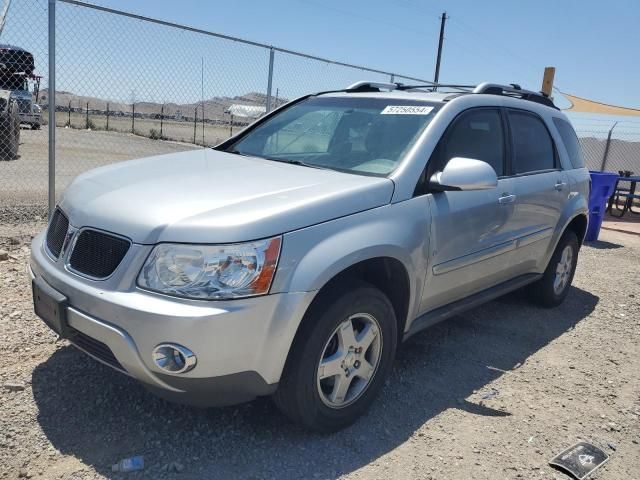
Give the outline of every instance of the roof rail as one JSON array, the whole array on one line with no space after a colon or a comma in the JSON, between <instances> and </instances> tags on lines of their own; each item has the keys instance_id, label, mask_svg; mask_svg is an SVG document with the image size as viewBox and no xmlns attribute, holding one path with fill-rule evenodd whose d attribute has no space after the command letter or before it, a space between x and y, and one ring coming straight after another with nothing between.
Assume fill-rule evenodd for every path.
<instances>
[{"instance_id":1,"label":"roof rail","mask_svg":"<svg viewBox=\"0 0 640 480\"><path fill-rule=\"evenodd\" d=\"M354 83L347 87L346 91L369 91L382 89L395 90L399 88L403 84L398 83L372 82L366 81L361 81Z\"/></svg>"},{"instance_id":2,"label":"roof rail","mask_svg":"<svg viewBox=\"0 0 640 480\"><path fill-rule=\"evenodd\" d=\"M475 87L472 93L479 94L502 95L515 97L539 103L553 108L558 109L550 98L542 92L536 92L524 89L523 89L517 84L504 85L485 82Z\"/></svg>"},{"instance_id":3,"label":"roof rail","mask_svg":"<svg viewBox=\"0 0 640 480\"><path fill-rule=\"evenodd\" d=\"M359 81L347 87L346 91L358 92L369 91L378 91L379 89L396 90L406 91L428 89L435 91L438 87L445 88L449 88L470 93L474 86L470 85L444 84L439 84L433 83L413 85L408 85L401 83L370 82L366 81Z\"/></svg>"},{"instance_id":4,"label":"roof rail","mask_svg":"<svg viewBox=\"0 0 640 480\"><path fill-rule=\"evenodd\" d=\"M381 89L407 91L423 89L430 89L432 92L439 88L447 88L455 90L455 93L487 94L492 95L500 95L514 97L545 105L557 109L559 109L548 96L541 92L535 92L530 90L522 89L520 85L516 84L504 85L485 82L476 86L470 85L446 84L433 83L418 85L407 85L400 83L389 83L379 82L359 81L349 86L345 91L350 92L367 92L378 91Z\"/></svg>"}]
</instances>

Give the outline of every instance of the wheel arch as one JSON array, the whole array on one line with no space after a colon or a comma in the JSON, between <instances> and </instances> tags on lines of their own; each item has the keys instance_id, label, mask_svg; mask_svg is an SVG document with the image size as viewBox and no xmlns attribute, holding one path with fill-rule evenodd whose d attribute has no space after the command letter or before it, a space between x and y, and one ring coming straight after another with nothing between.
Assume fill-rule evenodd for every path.
<instances>
[{"instance_id":1,"label":"wheel arch","mask_svg":"<svg viewBox=\"0 0 640 480\"><path fill-rule=\"evenodd\" d=\"M286 368L294 346L304 331L304 327L311 317L314 309L322 308L323 301L338 290L349 287L356 280L364 281L381 290L389 299L394 309L398 330L398 344L402 341L404 331L410 311L412 296L411 282L407 265L397 258L392 256L373 256L362 260L353 262L336 272L321 285L305 312L296 330L286 356L283 367Z\"/></svg>"},{"instance_id":2,"label":"wheel arch","mask_svg":"<svg viewBox=\"0 0 640 480\"><path fill-rule=\"evenodd\" d=\"M576 235L578 239L579 245L582 245L585 237L588 225L588 218L586 214L580 213L571 219L564 229L563 233L568 230L573 231Z\"/></svg>"}]
</instances>

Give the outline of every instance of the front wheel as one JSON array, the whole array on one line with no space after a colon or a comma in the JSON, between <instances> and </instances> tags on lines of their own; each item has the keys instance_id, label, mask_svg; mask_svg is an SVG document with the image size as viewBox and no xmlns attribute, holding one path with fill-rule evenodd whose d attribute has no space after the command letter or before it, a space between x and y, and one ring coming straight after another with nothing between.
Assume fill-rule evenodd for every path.
<instances>
[{"instance_id":1,"label":"front wheel","mask_svg":"<svg viewBox=\"0 0 640 480\"><path fill-rule=\"evenodd\" d=\"M572 231L566 231L561 238L541 279L537 282L533 284L531 291L536 302L545 307L554 307L560 305L566 297L569 291L574 276L577 263L579 244L576 234Z\"/></svg>"},{"instance_id":2,"label":"front wheel","mask_svg":"<svg viewBox=\"0 0 640 480\"><path fill-rule=\"evenodd\" d=\"M397 340L397 323L393 308L385 294L367 283L355 281L321 293L304 319L291 351L277 391L274 397L276 405L293 421L313 430L324 432L336 431L350 424L366 411L383 385L390 370L395 355Z\"/></svg>"}]
</instances>

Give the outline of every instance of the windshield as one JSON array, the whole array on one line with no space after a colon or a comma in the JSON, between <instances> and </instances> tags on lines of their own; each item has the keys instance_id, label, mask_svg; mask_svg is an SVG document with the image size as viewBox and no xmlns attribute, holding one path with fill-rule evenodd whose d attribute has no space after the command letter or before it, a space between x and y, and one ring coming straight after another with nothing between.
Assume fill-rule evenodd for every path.
<instances>
[{"instance_id":1,"label":"windshield","mask_svg":"<svg viewBox=\"0 0 640 480\"><path fill-rule=\"evenodd\" d=\"M433 118L439 106L435 103L388 98L312 97L288 108L254 129L228 148L230 152L257 157L361 174L386 176L393 171L420 134Z\"/></svg>"},{"instance_id":2,"label":"windshield","mask_svg":"<svg viewBox=\"0 0 640 480\"><path fill-rule=\"evenodd\" d=\"M2 72L0 75L0 89L7 90L21 90L28 91L28 82L24 75Z\"/></svg>"}]
</instances>

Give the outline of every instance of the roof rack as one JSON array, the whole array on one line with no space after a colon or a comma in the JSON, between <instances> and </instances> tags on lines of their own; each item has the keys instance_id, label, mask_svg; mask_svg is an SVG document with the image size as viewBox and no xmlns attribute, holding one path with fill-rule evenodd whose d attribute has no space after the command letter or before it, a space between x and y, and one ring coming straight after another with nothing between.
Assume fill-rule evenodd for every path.
<instances>
[{"instance_id":1,"label":"roof rack","mask_svg":"<svg viewBox=\"0 0 640 480\"><path fill-rule=\"evenodd\" d=\"M536 92L524 89L522 89L520 85L516 84L505 85L488 83L486 82L475 87L472 93L482 94L501 95L524 99L545 105L557 109L552 100L545 94L541 92Z\"/></svg>"},{"instance_id":2,"label":"roof rack","mask_svg":"<svg viewBox=\"0 0 640 480\"><path fill-rule=\"evenodd\" d=\"M520 85L516 84L504 85L485 82L476 86L470 85L445 84L435 83L416 85L407 85L400 83L390 83L359 81L347 87L346 91L351 92L366 92L379 91L382 89L388 90L411 91L426 91L434 92L441 88L453 90L457 93L483 94L507 96L530 101L558 109L550 98L542 92L535 92L530 90L522 89Z\"/></svg>"}]
</instances>

